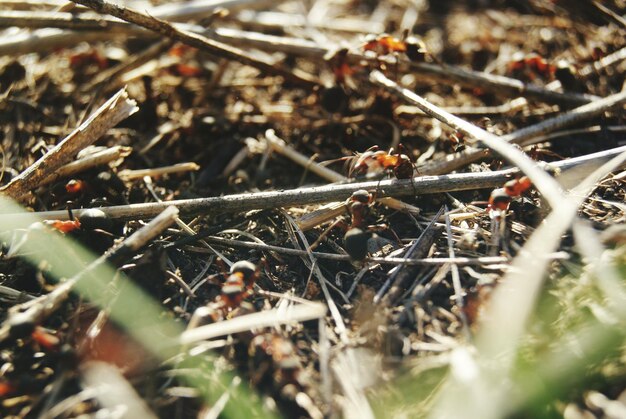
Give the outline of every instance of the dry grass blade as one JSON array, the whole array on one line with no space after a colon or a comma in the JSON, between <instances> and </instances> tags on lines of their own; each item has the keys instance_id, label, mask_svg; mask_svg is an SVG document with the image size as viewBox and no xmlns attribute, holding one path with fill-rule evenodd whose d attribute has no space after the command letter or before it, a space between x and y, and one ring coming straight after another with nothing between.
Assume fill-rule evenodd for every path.
<instances>
[{"instance_id":1,"label":"dry grass blade","mask_svg":"<svg viewBox=\"0 0 626 419\"><path fill-rule=\"evenodd\" d=\"M194 343L219 337L266 327L275 327L281 325L323 318L327 310L324 304L311 302L310 304L301 304L293 305L286 311L276 309L255 313L249 314L223 321L199 327L185 331L180 337L179 342L182 345L190 345Z\"/></svg>"}]
</instances>

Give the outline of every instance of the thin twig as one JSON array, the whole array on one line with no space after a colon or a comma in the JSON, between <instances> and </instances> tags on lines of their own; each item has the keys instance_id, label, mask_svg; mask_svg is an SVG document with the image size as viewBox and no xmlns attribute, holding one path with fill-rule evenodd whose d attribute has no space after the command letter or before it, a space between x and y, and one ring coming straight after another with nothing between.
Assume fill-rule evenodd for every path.
<instances>
[{"instance_id":1,"label":"thin twig","mask_svg":"<svg viewBox=\"0 0 626 419\"><path fill-rule=\"evenodd\" d=\"M183 215L192 215L214 213L242 212L257 209L264 209L299 206L329 202L342 201L350 197L353 192L362 189L377 193L377 196L399 196L427 194L471 189L490 188L499 186L520 172L516 168L500 171L477 173L455 174L439 176L422 176L411 179L396 179L342 184L286 190L229 195L220 197L201 198L105 207L99 208L112 219L131 220L153 217L169 206L177 206ZM580 165L592 164L599 165L626 150L626 145L610 150L552 163L546 164L546 168L565 171ZM66 211L45 211L34 214L43 219L52 219L65 220L69 218ZM8 214L4 216L20 218L21 214ZM87 209L73 211L78 216Z\"/></svg>"},{"instance_id":2,"label":"thin twig","mask_svg":"<svg viewBox=\"0 0 626 419\"><path fill-rule=\"evenodd\" d=\"M452 285L453 284L455 302L458 309L458 316L460 317L463 328L463 332L467 341L470 342L471 338L471 334L469 329L468 320L463 309L464 308L463 291L458 266L455 262L451 262ZM445 207L445 219L449 257L453 260L455 257L454 244L449 213L447 207Z\"/></svg>"},{"instance_id":3,"label":"thin twig","mask_svg":"<svg viewBox=\"0 0 626 419\"><path fill-rule=\"evenodd\" d=\"M267 60L251 56L243 51L226 44L221 43L181 28L180 29L167 22L129 8L106 2L102 0L76 0L75 2L89 7L102 14L108 14L150 30L167 37L208 52L218 57L236 61L256 68L267 73L279 75L292 82L309 87L316 86L320 84L308 75L299 74L279 66Z\"/></svg>"},{"instance_id":4,"label":"thin twig","mask_svg":"<svg viewBox=\"0 0 626 419\"><path fill-rule=\"evenodd\" d=\"M88 155L80 159L67 164L61 167L51 175L42 180L39 184L39 186L45 185L53 182L56 180L75 175L95 167L101 166L127 157L132 151L132 147L118 146L114 146Z\"/></svg>"},{"instance_id":5,"label":"thin twig","mask_svg":"<svg viewBox=\"0 0 626 419\"><path fill-rule=\"evenodd\" d=\"M458 265L481 265L507 263L508 258L496 256L497 257L478 257L474 258L462 257L436 258L415 258L379 257L369 257L364 260L376 264L391 265L441 265L447 263L454 263ZM236 240L212 236L203 239L207 242L225 246L234 247L246 248L265 251L270 251L288 255L299 256L308 256L307 250L302 250L246 241ZM349 262L352 260L349 255L319 252L310 252L315 258ZM560 257L562 255L555 255Z\"/></svg>"},{"instance_id":6,"label":"thin twig","mask_svg":"<svg viewBox=\"0 0 626 419\"><path fill-rule=\"evenodd\" d=\"M17 199L31 191L40 184L42 180L49 178L56 179L59 175L55 171L72 160L79 151L92 144L114 126L138 110L135 101L129 99L126 90L122 89L114 95L74 131L27 169L0 190L4 195Z\"/></svg>"},{"instance_id":7,"label":"thin twig","mask_svg":"<svg viewBox=\"0 0 626 419\"><path fill-rule=\"evenodd\" d=\"M199 170L200 166L192 162L185 163L181 163L157 168L132 170L128 169L118 172L119 177L124 180L131 180L141 178L145 176L153 177L157 177L169 174L181 173Z\"/></svg>"}]
</instances>

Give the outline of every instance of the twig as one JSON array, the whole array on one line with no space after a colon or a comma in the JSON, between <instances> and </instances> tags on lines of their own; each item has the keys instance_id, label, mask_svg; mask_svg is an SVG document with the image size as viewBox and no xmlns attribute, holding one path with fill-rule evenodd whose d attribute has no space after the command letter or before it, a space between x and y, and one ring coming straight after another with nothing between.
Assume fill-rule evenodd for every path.
<instances>
[{"instance_id":1,"label":"twig","mask_svg":"<svg viewBox=\"0 0 626 419\"><path fill-rule=\"evenodd\" d=\"M0 190L5 195L18 199L39 185L41 181L47 178L56 176L55 171L72 160L79 151L95 142L111 128L138 110L135 101L129 99L126 90L122 89L114 95L80 126L32 165Z\"/></svg>"},{"instance_id":2,"label":"twig","mask_svg":"<svg viewBox=\"0 0 626 419\"><path fill-rule=\"evenodd\" d=\"M167 22L125 7L106 2L102 0L76 0L75 2L89 7L102 14L108 14L150 30L172 39L180 41L186 44L208 52L218 57L234 60L253 67L265 72L282 76L285 80L309 87L317 86L319 83L308 75L299 74L279 66L267 60L254 57L237 48L210 39L198 34L182 29L177 28Z\"/></svg>"},{"instance_id":3,"label":"twig","mask_svg":"<svg viewBox=\"0 0 626 419\"><path fill-rule=\"evenodd\" d=\"M271 29L283 29L286 27L312 27L317 29L360 34L367 33L384 33L385 27L382 23L353 18L333 18L316 21L310 21L306 16L299 14L270 11L258 11L244 10L235 16L235 21L245 26L264 30Z\"/></svg>"},{"instance_id":4,"label":"twig","mask_svg":"<svg viewBox=\"0 0 626 419\"><path fill-rule=\"evenodd\" d=\"M52 313L57 310L68 297L74 287L81 281L90 279L95 272L108 263L118 262L132 255L151 240L163 232L172 223L179 212L176 207L169 207L152 221L112 248L71 278L60 284L51 292L43 297L34 304L30 304L28 309L22 312L14 312L0 327L0 343L11 336L12 328L23 328L25 324L36 325L40 323ZM14 310L20 310L17 305Z\"/></svg>"},{"instance_id":5,"label":"twig","mask_svg":"<svg viewBox=\"0 0 626 419\"><path fill-rule=\"evenodd\" d=\"M463 328L463 332L468 343L471 339L471 334L469 329L468 320L463 309L464 308L463 291L458 266L456 263L452 262L451 265L452 283L453 285L455 302L458 309L458 316L460 317ZM447 207L445 207L445 219L449 257L453 260L455 257L454 244L449 213Z\"/></svg>"},{"instance_id":6,"label":"twig","mask_svg":"<svg viewBox=\"0 0 626 419\"><path fill-rule=\"evenodd\" d=\"M380 196L400 196L435 193L484 188L493 188L501 185L519 172L516 168L500 171L477 173L455 174L439 176L424 176L403 180L396 179L332 185L288 190L229 195L220 197L176 200L159 203L144 203L99 208L112 219L131 220L153 217L169 206L177 206L183 215L193 215L197 214L239 212L260 209L297 206L346 200L354 191L361 189L375 191ZM584 164L600 164L626 150L626 146L557 162L546 164L547 168L566 170ZM65 220L69 218L66 211L47 211L34 214L43 219L52 219ZM21 214L8 214L4 217L10 216L20 218ZM84 210L73 211L78 217Z\"/></svg>"},{"instance_id":7,"label":"twig","mask_svg":"<svg viewBox=\"0 0 626 419\"><path fill-rule=\"evenodd\" d=\"M157 168L132 170L128 169L118 172L119 177L124 180L131 180L141 178L145 176L154 177L162 176L168 174L181 173L191 171L196 171L201 167L194 162L188 162L186 163L181 163Z\"/></svg>"},{"instance_id":8,"label":"twig","mask_svg":"<svg viewBox=\"0 0 626 419\"><path fill-rule=\"evenodd\" d=\"M595 73L622 61L626 58L626 47L624 47L602 58L595 62L589 64L582 68L579 72L581 77L586 78L590 76Z\"/></svg>"},{"instance_id":9,"label":"twig","mask_svg":"<svg viewBox=\"0 0 626 419\"><path fill-rule=\"evenodd\" d=\"M104 30L108 32L127 33L129 29L128 24L117 19L105 18L95 14L84 14L77 17L74 13L69 13L46 11L0 11L0 27L10 27L14 26L24 28L56 28L82 30Z\"/></svg>"},{"instance_id":10,"label":"twig","mask_svg":"<svg viewBox=\"0 0 626 419\"><path fill-rule=\"evenodd\" d=\"M462 257L436 258L414 258L410 259L406 258L386 257L368 257L364 261L378 264L389 265L440 265L448 263L454 263L458 265L478 265L508 263L509 259L505 257L478 257L474 258ZM253 242L229 239L212 236L203 239L207 242L225 246L246 248L265 251L270 251L289 255L300 256L304 256L308 255L308 251ZM314 252L310 252L315 258L349 262L351 261L351 256L332 253ZM559 257L562 255L555 255Z\"/></svg>"},{"instance_id":11,"label":"twig","mask_svg":"<svg viewBox=\"0 0 626 419\"><path fill-rule=\"evenodd\" d=\"M98 166L104 165L117 160L125 158L131 153L132 149L131 147L119 146L114 146L96 152L85 157L67 164L61 167L51 175L42 180L39 184L39 186L45 185L53 182L59 179L72 176Z\"/></svg>"}]
</instances>

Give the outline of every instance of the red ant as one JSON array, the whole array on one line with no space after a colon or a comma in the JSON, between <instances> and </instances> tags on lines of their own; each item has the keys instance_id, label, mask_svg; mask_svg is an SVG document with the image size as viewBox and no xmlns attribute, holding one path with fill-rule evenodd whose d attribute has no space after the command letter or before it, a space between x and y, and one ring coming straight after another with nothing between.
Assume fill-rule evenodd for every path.
<instances>
[{"instance_id":1,"label":"red ant","mask_svg":"<svg viewBox=\"0 0 626 419\"><path fill-rule=\"evenodd\" d=\"M350 170L349 176L352 177L354 173L357 176L364 176L369 178L378 176L382 173L392 171L397 179L412 179L414 172L414 168L413 163L407 155L402 153L393 153L393 148L387 152L379 150L377 146L373 146L365 152L359 155ZM399 149L404 148L400 144Z\"/></svg>"},{"instance_id":2,"label":"red ant","mask_svg":"<svg viewBox=\"0 0 626 419\"><path fill-rule=\"evenodd\" d=\"M351 224L344 236L344 247L349 256L354 260L364 260L368 252L368 241L373 238L377 238L381 240L387 240L376 236L375 231L387 230L389 229L385 224L370 226L366 226L366 219L369 214L370 206L375 201L374 195L365 190L356 190L347 201L346 205L351 216ZM396 235L396 239L399 243L400 240Z\"/></svg>"},{"instance_id":3,"label":"red ant","mask_svg":"<svg viewBox=\"0 0 626 419\"><path fill-rule=\"evenodd\" d=\"M220 295L217 296L214 301L207 305L199 308L194 313L189 324L188 329L192 329L207 323L217 322L228 318L236 310L241 307L245 299L252 295L254 285L258 277L258 271L253 263L246 261L239 261L232 265L228 276L222 286Z\"/></svg>"},{"instance_id":4,"label":"red ant","mask_svg":"<svg viewBox=\"0 0 626 419\"><path fill-rule=\"evenodd\" d=\"M532 81L538 76L548 80L552 79L557 67L547 62L547 60L537 54L531 54L522 58L518 58L508 64L507 71L510 74L524 75Z\"/></svg>"},{"instance_id":5,"label":"red ant","mask_svg":"<svg viewBox=\"0 0 626 419\"><path fill-rule=\"evenodd\" d=\"M503 188L497 188L493 190L490 196L488 206L488 210L491 214L493 210L498 212L493 214L499 214L504 211L508 210L512 198L520 196L522 194L532 186L530 179L526 176L522 176L521 178L508 181L504 184Z\"/></svg>"},{"instance_id":6,"label":"red ant","mask_svg":"<svg viewBox=\"0 0 626 419\"><path fill-rule=\"evenodd\" d=\"M365 51L370 51L379 56L401 53L405 54L411 61L423 61L428 54L425 44L420 39L413 36L406 37L407 33L406 31L403 39L398 39L388 34L374 35L368 35L361 47Z\"/></svg>"}]
</instances>

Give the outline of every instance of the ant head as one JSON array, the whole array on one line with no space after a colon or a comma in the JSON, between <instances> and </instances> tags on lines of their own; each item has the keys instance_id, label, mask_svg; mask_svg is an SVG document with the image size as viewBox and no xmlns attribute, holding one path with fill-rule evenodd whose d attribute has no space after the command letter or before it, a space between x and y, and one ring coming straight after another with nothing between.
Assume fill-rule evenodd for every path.
<instances>
[{"instance_id":1,"label":"ant head","mask_svg":"<svg viewBox=\"0 0 626 419\"><path fill-rule=\"evenodd\" d=\"M256 266L252 263L248 261L239 261L231 266L229 279L233 277L239 278L242 281L244 281L247 287L252 287L257 278L258 274Z\"/></svg>"},{"instance_id":2,"label":"ant head","mask_svg":"<svg viewBox=\"0 0 626 419\"><path fill-rule=\"evenodd\" d=\"M428 52L426 46L422 40L418 38L413 36L408 36L405 41L406 49L406 54L411 61L420 62L424 62Z\"/></svg>"},{"instance_id":3,"label":"ant head","mask_svg":"<svg viewBox=\"0 0 626 419\"><path fill-rule=\"evenodd\" d=\"M366 190L362 189L354 192L353 193L350 198L350 201L354 203L355 202L364 203L362 204L367 204L371 203L373 198L371 193L370 193Z\"/></svg>"},{"instance_id":4,"label":"ant head","mask_svg":"<svg viewBox=\"0 0 626 419\"><path fill-rule=\"evenodd\" d=\"M497 210L504 210L508 209L508 207L511 201L511 197L504 188L498 188L493 190L490 196L489 201L489 205L490 209Z\"/></svg>"},{"instance_id":5,"label":"ant head","mask_svg":"<svg viewBox=\"0 0 626 419\"><path fill-rule=\"evenodd\" d=\"M253 274L256 270L256 266L252 263L248 261L238 261L232 265L230 269L230 273L233 274L239 272L243 273L245 275L244 276Z\"/></svg>"}]
</instances>

